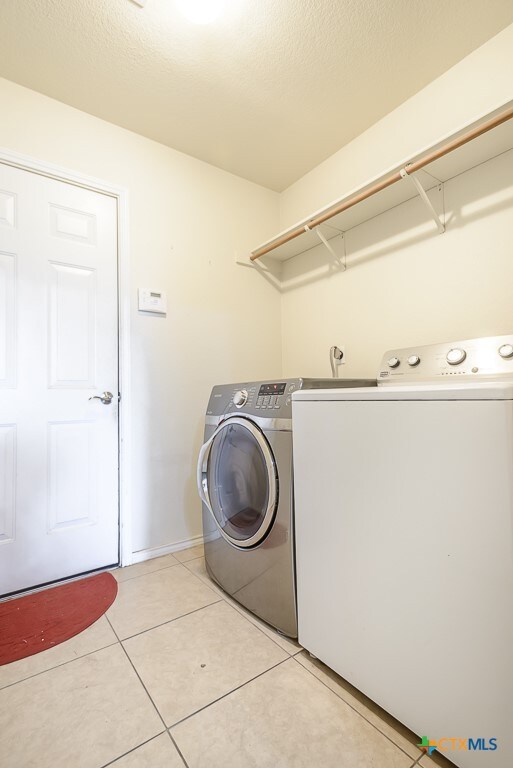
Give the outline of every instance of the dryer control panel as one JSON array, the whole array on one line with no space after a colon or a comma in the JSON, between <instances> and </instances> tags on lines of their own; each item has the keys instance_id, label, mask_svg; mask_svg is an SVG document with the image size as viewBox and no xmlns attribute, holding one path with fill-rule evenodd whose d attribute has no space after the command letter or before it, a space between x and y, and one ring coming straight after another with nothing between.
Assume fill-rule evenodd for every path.
<instances>
[{"instance_id":1,"label":"dryer control panel","mask_svg":"<svg viewBox=\"0 0 513 768\"><path fill-rule=\"evenodd\" d=\"M463 380L513 378L513 333L511 335L488 337L429 345L390 350L385 353L378 372L378 384L416 383L437 381L442 383L458 379Z\"/></svg>"}]
</instances>

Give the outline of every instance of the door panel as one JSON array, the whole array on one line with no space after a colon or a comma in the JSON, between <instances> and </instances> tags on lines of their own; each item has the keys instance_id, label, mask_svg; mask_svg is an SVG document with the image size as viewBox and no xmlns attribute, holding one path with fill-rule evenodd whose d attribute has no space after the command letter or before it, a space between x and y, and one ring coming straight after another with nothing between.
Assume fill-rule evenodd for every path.
<instances>
[{"instance_id":1,"label":"door panel","mask_svg":"<svg viewBox=\"0 0 513 768\"><path fill-rule=\"evenodd\" d=\"M16 440L16 429L15 425L0 425L0 542L8 542L13 540L15 524L15 462Z\"/></svg>"},{"instance_id":2,"label":"door panel","mask_svg":"<svg viewBox=\"0 0 513 768\"><path fill-rule=\"evenodd\" d=\"M66 422L49 424L48 435L49 524L47 529L50 533L66 528L95 524L97 508L96 479L97 475L96 464L97 448L95 422Z\"/></svg>"},{"instance_id":3,"label":"door panel","mask_svg":"<svg viewBox=\"0 0 513 768\"><path fill-rule=\"evenodd\" d=\"M74 210L51 204L50 207L50 221L51 233L57 237L66 238L91 245L96 245L96 217L83 211Z\"/></svg>"},{"instance_id":4,"label":"door panel","mask_svg":"<svg viewBox=\"0 0 513 768\"><path fill-rule=\"evenodd\" d=\"M95 387L94 367L95 361L95 324L96 286L95 271L78 266L50 263L49 290L49 360L50 364L49 379L49 387Z\"/></svg>"},{"instance_id":5,"label":"door panel","mask_svg":"<svg viewBox=\"0 0 513 768\"><path fill-rule=\"evenodd\" d=\"M12 192L0 190L0 226L12 228L15 226L16 212L16 195Z\"/></svg>"},{"instance_id":6,"label":"door panel","mask_svg":"<svg viewBox=\"0 0 513 768\"><path fill-rule=\"evenodd\" d=\"M0 594L9 593L118 562L118 475L117 262L116 203L115 198L0 164L0 480L9 472L15 473L11 493L0 489ZM115 393L111 406L88 398L105 390Z\"/></svg>"},{"instance_id":7,"label":"door panel","mask_svg":"<svg viewBox=\"0 0 513 768\"><path fill-rule=\"evenodd\" d=\"M16 263L14 254L0 252L0 388L15 386L16 376L15 368L16 330L15 305L16 285Z\"/></svg>"}]
</instances>

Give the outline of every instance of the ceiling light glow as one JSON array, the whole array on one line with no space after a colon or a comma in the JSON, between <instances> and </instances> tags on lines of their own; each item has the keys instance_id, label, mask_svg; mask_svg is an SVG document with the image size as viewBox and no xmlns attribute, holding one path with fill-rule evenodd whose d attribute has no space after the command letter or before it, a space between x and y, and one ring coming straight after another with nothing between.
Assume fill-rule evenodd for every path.
<instances>
[{"instance_id":1,"label":"ceiling light glow","mask_svg":"<svg viewBox=\"0 0 513 768\"><path fill-rule=\"evenodd\" d=\"M176 5L183 15L191 22L199 24L206 24L214 21L225 11L226 5L226 0L176 0Z\"/></svg>"}]
</instances>

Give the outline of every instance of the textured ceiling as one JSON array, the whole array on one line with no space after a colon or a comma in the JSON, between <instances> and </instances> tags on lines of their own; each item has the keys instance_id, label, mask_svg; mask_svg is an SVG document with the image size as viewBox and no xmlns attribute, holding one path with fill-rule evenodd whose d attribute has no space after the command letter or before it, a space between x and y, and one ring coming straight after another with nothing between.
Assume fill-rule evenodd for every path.
<instances>
[{"instance_id":1,"label":"textured ceiling","mask_svg":"<svg viewBox=\"0 0 513 768\"><path fill-rule=\"evenodd\" d=\"M229 0L229 11L214 24L199 26L184 20L172 0L147 0L144 9L129 0L0 0L0 75L90 113L274 189L280 191L513 21L513 3L509 0L281 0Z\"/></svg>"}]
</instances>

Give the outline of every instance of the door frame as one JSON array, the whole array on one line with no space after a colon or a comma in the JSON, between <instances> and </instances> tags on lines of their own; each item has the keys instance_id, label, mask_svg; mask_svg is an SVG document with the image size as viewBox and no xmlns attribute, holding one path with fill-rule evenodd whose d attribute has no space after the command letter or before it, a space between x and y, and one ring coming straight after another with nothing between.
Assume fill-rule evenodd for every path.
<instances>
[{"instance_id":1,"label":"door frame","mask_svg":"<svg viewBox=\"0 0 513 768\"><path fill-rule=\"evenodd\" d=\"M95 192L109 195L117 200L117 276L118 298L118 364L119 390L122 394L119 404L118 417L119 485L119 552L120 565L127 566L133 562L132 543L130 479L131 477L131 400L130 297L129 207L129 194L127 189L44 161L0 147L0 163L67 183Z\"/></svg>"}]
</instances>

